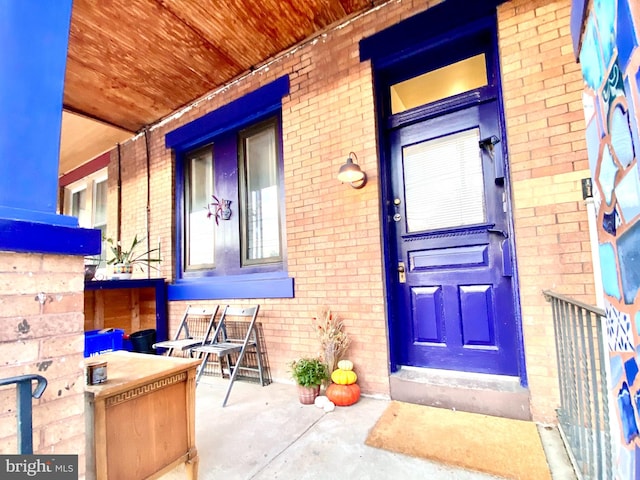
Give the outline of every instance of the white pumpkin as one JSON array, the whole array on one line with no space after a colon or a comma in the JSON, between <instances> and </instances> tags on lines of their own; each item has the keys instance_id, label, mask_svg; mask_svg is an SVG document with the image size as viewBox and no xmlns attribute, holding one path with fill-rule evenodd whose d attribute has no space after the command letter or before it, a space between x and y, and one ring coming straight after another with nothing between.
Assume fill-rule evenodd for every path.
<instances>
[{"instance_id":1,"label":"white pumpkin","mask_svg":"<svg viewBox=\"0 0 640 480\"><path fill-rule=\"evenodd\" d=\"M327 401L324 406L324 411L327 413L331 412L335 410L335 405L333 402L329 401Z\"/></svg>"}]
</instances>

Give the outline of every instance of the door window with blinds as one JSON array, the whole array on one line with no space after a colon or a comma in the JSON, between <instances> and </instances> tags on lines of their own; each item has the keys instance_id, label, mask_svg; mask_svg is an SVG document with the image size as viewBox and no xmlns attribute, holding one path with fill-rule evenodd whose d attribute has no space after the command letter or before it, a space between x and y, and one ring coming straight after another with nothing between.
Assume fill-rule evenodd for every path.
<instances>
[{"instance_id":1,"label":"door window with blinds","mask_svg":"<svg viewBox=\"0 0 640 480\"><path fill-rule=\"evenodd\" d=\"M476 128L403 147L402 151L405 189L406 220L408 233L479 224L486 221L486 215L483 172L479 144L479 130Z\"/></svg>"},{"instance_id":2,"label":"door window with blinds","mask_svg":"<svg viewBox=\"0 0 640 480\"><path fill-rule=\"evenodd\" d=\"M208 145L185 153L181 160L183 171L183 201L184 209L182 217L182 271L186 277L209 276L207 277L278 271L283 269L282 223L284 206L282 200L282 169L280 123L278 116L239 130L228 132ZM218 204L229 201L230 212L225 219L221 217Z\"/></svg>"}]
</instances>

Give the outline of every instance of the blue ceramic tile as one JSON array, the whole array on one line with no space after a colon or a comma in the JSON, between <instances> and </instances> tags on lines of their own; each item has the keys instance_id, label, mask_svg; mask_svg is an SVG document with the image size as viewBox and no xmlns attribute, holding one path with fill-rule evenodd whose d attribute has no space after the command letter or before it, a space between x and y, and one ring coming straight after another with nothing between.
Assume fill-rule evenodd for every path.
<instances>
[{"instance_id":1,"label":"blue ceramic tile","mask_svg":"<svg viewBox=\"0 0 640 480\"><path fill-rule=\"evenodd\" d=\"M623 479L630 480L635 477L632 476L635 470L635 456L633 451L624 447L619 449L618 456L619 454L617 469L618 467L617 473L615 476L616 479Z\"/></svg>"},{"instance_id":2,"label":"blue ceramic tile","mask_svg":"<svg viewBox=\"0 0 640 480\"><path fill-rule=\"evenodd\" d=\"M618 284L618 278L616 260L614 249L610 243L606 243L599 246L600 259L603 283L603 287L606 294L619 300L621 296Z\"/></svg>"},{"instance_id":3,"label":"blue ceramic tile","mask_svg":"<svg viewBox=\"0 0 640 480\"><path fill-rule=\"evenodd\" d=\"M632 304L640 287L640 221L638 221L618 239L617 243L618 261L620 272L621 282L625 304Z\"/></svg>"},{"instance_id":4,"label":"blue ceramic tile","mask_svg":"<svg viewBox=\"0 0 640 480\"><path fill-rule=\"evenodd\" d=\"M638 145L640 145L639 134L639 126L636 115L635 103L631 100L628 104L628 117L630 129L632 137L632 142L634 146L634 153ZM627 98L631 99L633 96L629 93L632 92L631 81L634 77L636 72L625 76L624 86Z\"/></svg>"},{"instance_id":5,"label":"blue ceramic tile","mask_svg":"<svg viewBox=\"0 0 640 480\"><path fill-rule=\"evenodd\" d=\"M610 358L611 381L613 385L617 385L621 381L623 372L623 363L622 359L620 355L615 355Z\"/></svg>"},{"instance_id":6,"label":"blue ceramic tile","mask_svg":"<svg viewBox=\"0 0 640 480\"><path fill-rule=\"evenodd\" d=\"M616 236L618 223L617 218L618 214L616 208L611 212L605 212L603 215L603 221L602 226L603 230L613 236Z\"/></svg>"},{"instance_id":7,"label":"blue ceramic tile","mask_svg":"<svg viewBox=\"0 0 640 480\"><path fill-rule=\"evenodd\" d=\"M616 197L618 206L620 207L624 223L631 223L638 214L640 214L640 179L638 175L637 170L634 168L629 170L626 174L618 183L615 189Z\"/></svg>"},{"instance_id":8,"label":"blue ceramic tile","mask_svg":"<svg viewBox=\"0 0 640 480\"><path fill-rule=\"evenodd\" d=\"M618 310L610 304L607 304L605 309L606 317L606 327L608 347L611 352L635 352L634 334L629 315Z\"/></svg>"},{"instance_id":9,"label":"blue ceramic tile","mask_svg":"<svg viewBox=\"0 0 640 480\"><path fill-rule=\"evenodd\" d=\"M602 156L598 181L604 196L605 202L609 205L611 205L612 199L612 195L615 183L615 178L618 171L618 167L615 163L611 154L609 145L606 144L602 152Z\"/></svg>"},{"instance_id":10,"label":"blue ceramic tile","mask_svg":"<svg viewBox=\"0 0 640 480\"><path fill-rule=\"evenodd\" d=\"M635 357L632 357L624 363L625 372L627 380L629 385L633 385L639 370Z\"/></svg>"},{"instance_id":11,"label":"blue ceramic tile","mask_svg":"<svg viewBox=\"0 0 640 480\"><path fill-rule=\"evenodd\" d=\"M590 15L585 31L582 47L579 55L580 63L584 78L587 84L592 90L597 91L604 79L604 67L597 41L597 35L593 15Z\"/></svg>"},{"instance_id":12,"label":"blue ceramic tile","mask_svg":"<svg viewBox=\"0 0 640 480\"><path fill-rule=\"evenodd\" d=\"M587 151L591 173L591 177L595 179L595 174L597 167L601 137L601 136L598 130L598 123L595 117L589 123L586 128L586 135Z\"/></svg>"},{"instance_id":13,"label":"blue ceramic tile","mask_svg":"<svg viewBox=\"0 0 640 480\"><path fill-rule=\"evenodd\" d=\"M618 9L617 28L616 43L618 52L619 62L622 69L626 70L633 49L638 46L637 35L633 23L628 0L618 0Z\"/></svg>"},{"instance_id":14,"label":"blue ceramic tile","mask_svg":"<svg viewBox=\"0 0 640 480\"><path fill-rule=\"evenodd\" d=\"M635 417L634 408L632 403L631 396L627 383L623 382L622 388L618 391L618 404L621 423L623 436L626 443L629 444L633 439L637 437L639 433Z\"/></svg>"},{"instance_id":15,"label":"blue ceramic tile","mask_svg":"<svg viewBox=\"0 0 640 480\"><path fill-rule=\"evenodd\" d=\"M611 140L611 144L618 160L625 168L632 162L635 156L634 151L634 147L629 124L627 112L624 111L621 105L617 105L613 110L611 117L610 130Z\"/></svg>"},{"instance_id":16,"label":"blue ceramic tile","mask_svg":"<svg viewBox=\"0 0 640 480\"><path fill-rule=\"evenodd\" d=\"M615 1L609 0L594 0L594 13L597 20L597 27L599 32L600 46L605 65L609 65L614 55L614 46L613 42L615 37Z\"/></svg>"}]
</instances>

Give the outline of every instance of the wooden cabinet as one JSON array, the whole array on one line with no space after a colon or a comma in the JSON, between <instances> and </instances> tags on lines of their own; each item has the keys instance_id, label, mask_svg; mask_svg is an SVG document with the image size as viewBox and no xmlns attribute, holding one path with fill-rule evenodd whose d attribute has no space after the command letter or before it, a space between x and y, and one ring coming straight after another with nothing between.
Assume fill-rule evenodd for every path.
<instances>
[{"instance_id":1,"label":"wooden cabinet","mask_svg":"<svg viewBox=\"0 0 640 480\"><path fill-rule=\"evenodd\" d=\"M182 463L186 463L188 478L195 480L197 476L198 456L195 444L195 375L199 360L151 355L121 351L117 351L86 359L86 363L107 362L107 381L101 384L85 386L85 412L87 432L87 479L106 480L110 479L131 480L155 478Z\"/></svg>"},{"instance_id":2,"label":"wooden cabinet","mask_svg":"<svg viewBox=\"0 0 640 480\"><path fill-rule=\"evenodd\" d=\"M84 306L85 318L85 331L111 328L124 330L128 334L141 330L156 329L156 341L162 341L168 339L167 304L167 299L165 279L146 279L91 281L85 282Z\"/></svg>"}]
</instances>

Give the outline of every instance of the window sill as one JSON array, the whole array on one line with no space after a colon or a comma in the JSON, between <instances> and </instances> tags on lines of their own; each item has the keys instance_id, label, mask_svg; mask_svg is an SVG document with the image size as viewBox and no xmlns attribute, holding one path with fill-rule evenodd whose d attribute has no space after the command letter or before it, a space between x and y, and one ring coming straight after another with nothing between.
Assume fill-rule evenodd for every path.
<instances>
[{"instance_id":1,"label":"window sill","mask_svg":"<svg viewBox=\"0 0 640 480\"><path fill-rule=\"evenodd\" d=\"M272 298L294 298L294 279L287 276L283 273L275 274L254 274L220 277L212 277L188 279L180 279L168 286L168 301L192 300L237 299Z\"/></svg>"}]
</instances>

